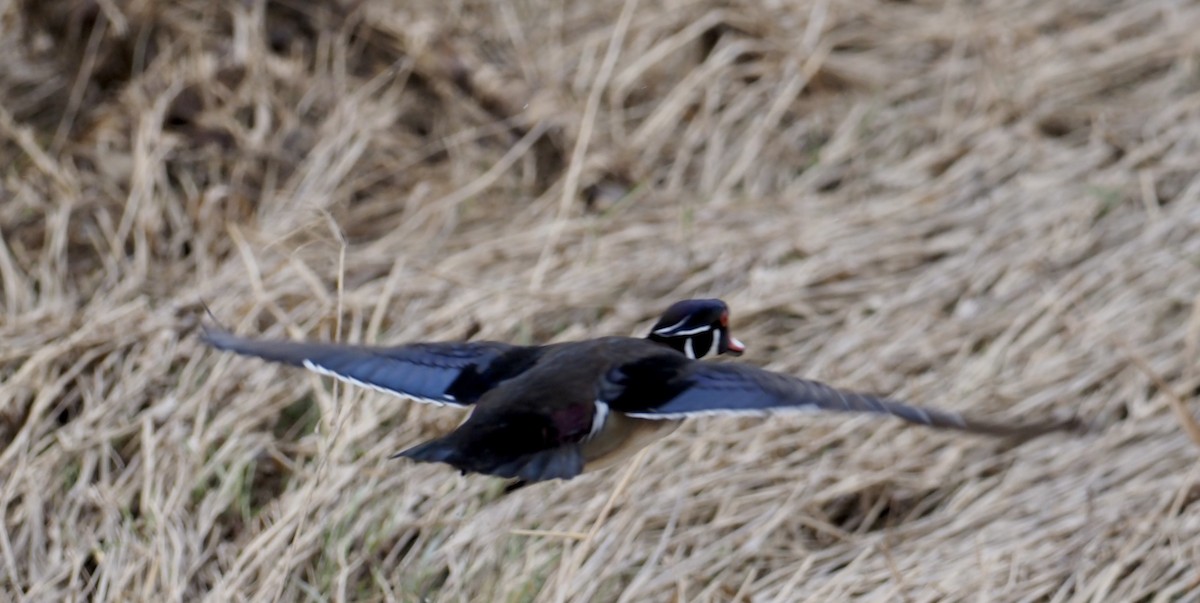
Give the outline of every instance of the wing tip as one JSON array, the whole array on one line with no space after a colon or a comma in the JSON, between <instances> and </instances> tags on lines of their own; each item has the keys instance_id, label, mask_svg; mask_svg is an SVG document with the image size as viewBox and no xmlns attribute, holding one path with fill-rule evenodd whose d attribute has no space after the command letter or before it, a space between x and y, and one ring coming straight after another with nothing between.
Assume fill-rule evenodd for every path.
<instances>
[{"instance_id":1,"label":"wing tip","mask_svg":"<svg viewBox=\"0 0 1200 603\"><path fill-rule=\"evenodd\" d=\"M304 342L296 342L280 340L268 340L242 337L234 334L218 324L210 324L205 322L200 325L201 329L197 339L215 349L244 356L256 357L264 360L296 366L303 366L304 361L308 359L315 345Z\"/></svg>"},{"instance_id":2,"label":"wing tip","mask_svg":"<svg viewBox=\"0 0 1200 603\"><path fill-rule=\"evenodd\" d=\"M1098 425L1093 422L1075 414L1073 414L1065 418L1057 421L1051 425L1053 431L1059 431L1076 435L1086 435L1098 431Z\"/></svg>"},{"instance_id":3,"label":"wing tip","mask_svg":"<svg viewBox=\"0 0 1200 603\"><path fill-rule=\"evenodd\" d=\"M219 319L203 298L197 302L208 318L201 317L199 321L200 332L198 338L204 343L212 347L223 350L230 350L240 339L222 325Z\"/></svg>"},{"instance_id":4,"label":"wing tip","mask_svg":"<svg viewBox=\"0 0 1200 603\"><path fill-rule=\"evenodd\" d=\"M1012 437L1023 441L1055 433L1060 433L1078 436L1086 435L1097 431L1097 425L1075 414L1067 417L1056 419L1041 423L1012 424L983 421L968 421L964 428L968 431L1001 437Z\"/></svg>"},{"instance_id":5,"label":"wing tip","mask_svg":"<svg viewBox=\"0 0 1200 603\"><path fill-rule=\"evenodd\" d=\"M242 339L223 328L218 324L211 324L207 322L202 322L200 326L201 330L198 336L200 341L214 348L221 350L239 352L239 343Z\"/></svg>"}]
</instances>

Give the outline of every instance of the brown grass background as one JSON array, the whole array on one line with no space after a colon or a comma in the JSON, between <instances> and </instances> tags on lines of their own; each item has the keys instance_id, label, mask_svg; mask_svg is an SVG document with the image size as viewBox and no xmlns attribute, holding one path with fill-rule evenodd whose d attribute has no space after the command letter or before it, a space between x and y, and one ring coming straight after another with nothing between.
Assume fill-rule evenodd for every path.
<instances>
[{"instance_id":1,"label":"brown grass background","mask_svg":"<svg viewBox=\"0 0 1200 603\"><path fill-rule=\"evenodd\" d=\"M7 599L158 601L1200 601L1200 465L1184 419L1200 384L1196 355L1200 332L1200 4L1167 0L875 0L554 2L545 0L363 2L78 0L0 2L0 513L0 588ZM309 374L209 352L195 340L200 299L238 333L379 343L470 338L538 342L643 332L668 302L693 295L726 298L749 353L742 361L997 420L1080 414L1097 426L1087 437L1052 436L1021 445L853 416L694 420L629 466L501 496L499 480L387 459L389 454L454 426L462 414L335 386Z\"/></svg>"}]
</instances>

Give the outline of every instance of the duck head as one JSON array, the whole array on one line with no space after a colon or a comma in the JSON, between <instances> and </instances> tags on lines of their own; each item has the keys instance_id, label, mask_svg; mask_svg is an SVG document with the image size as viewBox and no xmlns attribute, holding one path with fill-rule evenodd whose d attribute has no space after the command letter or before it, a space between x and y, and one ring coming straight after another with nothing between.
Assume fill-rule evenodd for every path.
<instances>
[{"instance_id":1,"label":"duck head","mask_svg":"<svg viewBox=\"0 0 1200 603\"><path fill-rule=\"evenodd\" d=\"M710 355L728 354L738 356L743 353L745 346L731 334L729 326L729 311L727 305L719 299L691 299L678 302L670 306L651 330L647 338L675 349L694 360Z\"/></svg>"}]
</instances>

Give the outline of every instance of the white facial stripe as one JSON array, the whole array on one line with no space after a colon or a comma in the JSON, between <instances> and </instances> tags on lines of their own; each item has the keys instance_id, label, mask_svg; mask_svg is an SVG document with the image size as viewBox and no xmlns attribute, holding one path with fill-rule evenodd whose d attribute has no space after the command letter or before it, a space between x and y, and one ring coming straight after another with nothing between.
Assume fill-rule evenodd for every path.
<instances>
[{"instance_id":1,"label":"white facial stripe","mask_svg":"<svg viewBox=\"0 0 1200 603\"><path fill-rule=\"evenodd\" d=\"M713 332L712 340L710 348L706 354L707 355L715 356L719 354L719 343L721 339L722 335L721 329L715 329Z\"/></svg>"},{"instance_id":2,"label":"white facial stripe","mask_svg":"<svg viewBox=\"0 0 1200 603\"><path fill-rule=\"evenodd\" d=\"M668 335L673 336L683 336L692 335L707 331L712 327L708 325L703 325L701 326L686 330L678 331L672 333L668 333Z\"/></svg>"},{"instance_id":3,"label":"white facial stripe","mask_svg":"<svg viewBox=\"0 0 1200 603\"><path fill-rule=\"evenodd\" d=\"M441 406L448 406L462 407L466 405L455 402L453 398L447 395L447 399L436 399L419 396L383 387L375 384L367 383L316 364L307 359L302 362L304 367L316 373L334 378L338 380L375 391L416 401Z\"/></svg>"},{"instance_id":4,"label":"white facial stripe","mask_svg":"<svg viewBox=\"0 0 1200 603\"><path fill-rule=\"evenodd\" d=\"M694 351L693 346L693 339L689 337L685 340L684 351L685 355L690 359L694 360L697 358Z\"/></svg>"},{"instance_id":5,"label":"white facial stripe","mask_svg":"<svg viewBox=\"0 0 1200 603\"><path fill-rule=\"evenodd\" d=\"M680 327L687 322L688 318L687 316L677 323L668 327L661 328L654 331L655 334L663 335L668 333Z\"/></svg>"},{"instance_id":6,"label":"white facial stripe","mask_svg":"<svg viewBox=\"0 0 1200 603\"><path fill-rule=\"evenodd\" d=\"M587 438L589 439L593 437L603 429L609 413L609 406L603 401L598 400L594 401L595 411L592 424Z\"/></svg>"}]
</instances>

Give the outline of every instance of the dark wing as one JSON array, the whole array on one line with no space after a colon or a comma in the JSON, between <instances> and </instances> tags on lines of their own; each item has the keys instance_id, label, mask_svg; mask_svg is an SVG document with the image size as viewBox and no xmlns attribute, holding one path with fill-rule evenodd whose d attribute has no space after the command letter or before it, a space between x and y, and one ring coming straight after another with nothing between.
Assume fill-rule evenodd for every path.
<instances>
[{"instance_id":1,"label":"dark wing","mask_svg":"<svg viewBox=\"0 0 1200 603\"><path fill-rule=\"evenodd\" d=\"M907 422L934 427L1005 436L1031 437L1054 431L1077 430L1082 424L1075 419L1034 424L1009 424L973 420L956 413L915 406L871 395L842 391L819 382L797 378L745 365L700 363L681 357L663 355L651 357L613 369L602 383L600 397L613 410L644 419L673 419L702 415L763 415L780 411L815 410L869 413L895 416Z\"/></svg>"},{"instance_id":2,"label":"dark wing","mask_svg":"<svg viewBox=\"0 0 1200 603\"><path fill-rule=\"evenodd\" d=\"M462 406L473 404L487 391L499 383L524 371L536 361L539 348L518 346L494 342L417 343L393 347L357 346L321 343L260 340L239 337L222 330L206 326L201 339L214 348L305 368L357 385L424 402Z\"/></svg>"}]
</instances>

